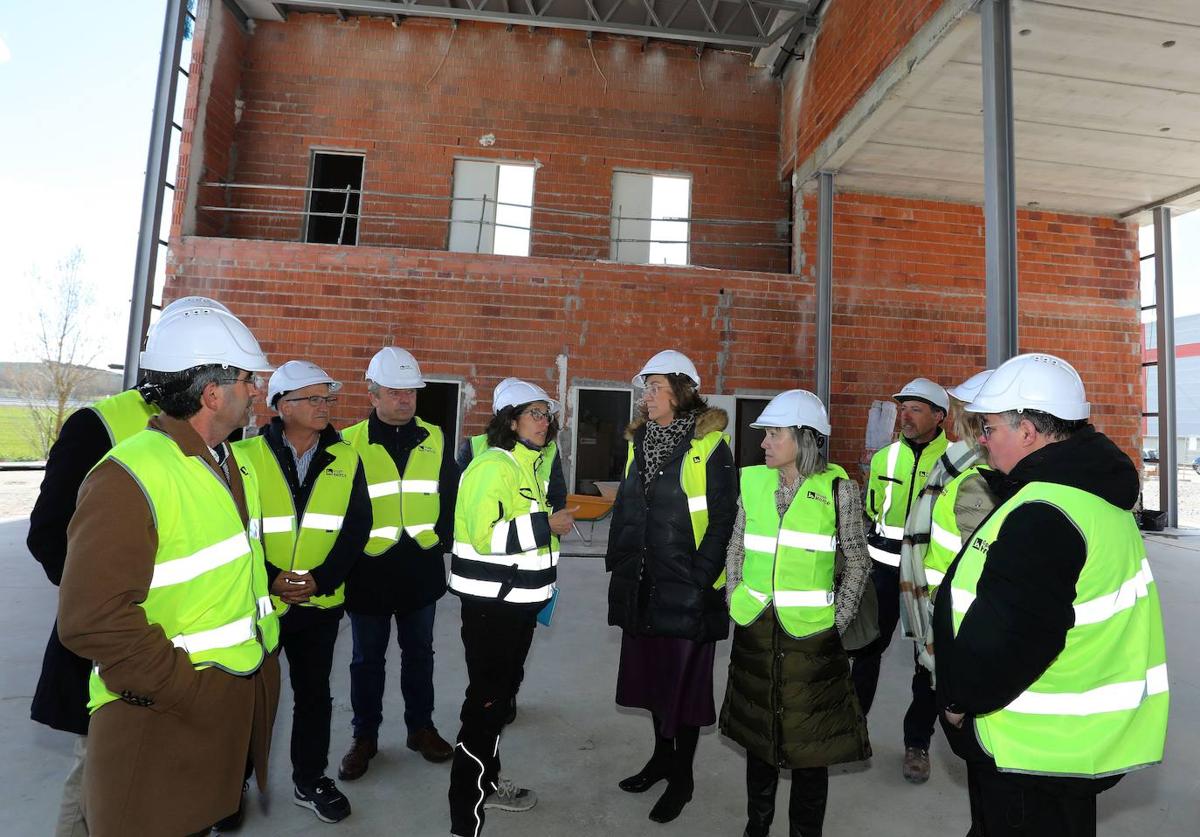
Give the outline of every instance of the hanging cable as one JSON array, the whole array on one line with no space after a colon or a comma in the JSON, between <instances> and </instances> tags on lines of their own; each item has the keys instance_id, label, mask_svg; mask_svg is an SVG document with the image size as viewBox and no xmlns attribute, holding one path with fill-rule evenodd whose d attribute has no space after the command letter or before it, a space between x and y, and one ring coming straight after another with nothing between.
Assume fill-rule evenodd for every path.
<instances>
[{"instance_id":1,"label":"hanging cable","mask_svg":"<svg viewBox=\"0 0 1200 837\"><path fill-rule=\"evenodd\" d=\"M605 75L599 65L593 50L592 43L592 38L589 36L587 40L588 47L596 70L601 76L603 80L603 91L606 95L608 83Z\"/></svg>"},{"instance_id":2,"label":"hanging cable","mask_svg":"<svg viewBox=\"0 0 1200 837\"><path fill-rule=\"evenodd\" d=\"M437 67L434 72L427 81L424 86L426 90L436 77L442 68L447 58L458 28L458 20L451 20L452 32L445 51Z\"/></svg>"}]
</instances>

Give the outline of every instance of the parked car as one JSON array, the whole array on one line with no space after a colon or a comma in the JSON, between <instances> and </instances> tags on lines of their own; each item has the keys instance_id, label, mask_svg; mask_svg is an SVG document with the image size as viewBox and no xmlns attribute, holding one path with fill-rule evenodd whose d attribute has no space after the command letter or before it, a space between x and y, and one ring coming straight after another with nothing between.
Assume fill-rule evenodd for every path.
<instances>
[{"instance_id":1,"label":"parked car","mask_svg":"<svg viewBox=\"0 0 1200 837\"><path fill-rule=\"evenodd\" d=\"M1194 472L1200 475L1200 457L1196 457L1192 462L1191 466Z\"/></svg>"},{"instance_id":2,"label":"parked car","mask_svg":"<svg viewBox=\"0 0 1200 837\"><path fill-rule=\"evenodd\" d=\"M1142 458L1144 462L1159 462L1159 455L1157 450L1151 449L1142 449Z\"/></svg>"}]
</instances>

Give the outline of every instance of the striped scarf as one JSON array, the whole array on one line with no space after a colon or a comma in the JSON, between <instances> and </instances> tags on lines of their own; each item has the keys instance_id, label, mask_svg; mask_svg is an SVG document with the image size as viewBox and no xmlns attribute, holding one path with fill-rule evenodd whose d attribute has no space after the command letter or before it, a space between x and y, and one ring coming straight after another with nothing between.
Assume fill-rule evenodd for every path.
<instances>
[{"instance_id":1,"label":"striped scarf","mask_svg":"<svg viewBox=\"0 0 1200 837\"><path fill-rule=\"evenodd\" d=\"M923 490L910 512L905 524L900 561L900 618L903 635L916 643L919 662L934 673L934 654L932 620L933 603L929 596L924 560L930 541L933 507L945 486L961 473L980 461L982 453L962 440L949 446L933 467Z\"/></svg>"}]
</instances>

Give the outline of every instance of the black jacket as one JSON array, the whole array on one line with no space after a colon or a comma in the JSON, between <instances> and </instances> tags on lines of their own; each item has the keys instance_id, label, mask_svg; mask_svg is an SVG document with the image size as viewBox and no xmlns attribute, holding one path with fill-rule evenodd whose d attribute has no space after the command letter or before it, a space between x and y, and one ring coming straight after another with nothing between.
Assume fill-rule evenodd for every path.
<instances>
[{"instance_id":1,"label":"black jacket","mask_svg":"<svg viewBox=\"0 0 1200 837\"><path fill-rule=\"evenodd\" d=\"M364 468L360 467L353 481L350 498L341 529L323 564L308 571L316 584L318 595L330 595L344 581L355 564L361 557L371 529L372 511ZM259 430L278 463L291 492L294 507L298 516L302 516L317 477L335 458L325 450L331 445L340 441L340 435L330 424L321 432L317 444L318 450L314 453L303 483L299 482L294 458L284 439L282 421L277 416ZM273 583L281 570L268 562L266 566L269 583Z\"/></svg>"},{"instance_id":2,"label":"black jacket","mask_svg":"<svg viewBox=\"0 0 1200 837\"><path fill-rule=\"evenodd\" d=\"M453 456L452 443L447 438L439 475L439 517L434 529L441 543L427 550L422 549L406 532L401 532L399 541L385 553L375 557L364 555L356 564L346 582L346 609L352 613L406 613L427 606L443 596L446 590L446 567L444 555L452 550L455 501L460 473ZM383 423L373 410L368 420L368 441L385 447L391 455L399 473L403 474L409 455L429 434L414 421L398 427Z\"/></svg>"},{"instance_id":3,"label":"black jacket","mask_svg":"<svg viewBox=\"0 0 1200 837\"><path fill-rule=\"evenodd\" d=\"M59 437L50 451L40 492L30 516L30 526L26 541L29 551L42 566L50 582L57 586L61 583L67 548L67 526L75 511L78 489L91 469L112 447L108 432L98 415L92 409L81 409L72 414L63 425ZM83 735L87 733L89 717L86 708L91 662L74 654L61 644L55 622L44 653L42 668L31 706L31 718L55 729Z\"/></svg>"},{"instance_id":4,"label":"black jacket","mask_svg":"<svg viewBox=\"0 0 1200 837\"><path fill-rule=\"evenodd\" d=\"M706 466L709 525L698 549L695 543L686 496L680 484L682 465L691 440L683 439L645 490L642 485L644 425L634 433L635 459L619 489L614 505L606 558L606 569L611 572L608 622L636 634L676 637L702 642L724 639L728 633L728 619L723 592L712 587L724 568L726 549L735 522L737 494L736 481L731 450L722 442L711 455ZM723 410L711 409L697 417L695 438L727 426L727 417Z\"/></svg>"},{"instance_id":5,"label":"black jacket","mask_svg":"<svg viewBox=\"0 0 1200 837\"><path fill-rule=\"evenodd\" d=\"M991 546L976 590L976 600L954 636L950 595L936 597L934 621L939 706L952 706L968 715L961 730L946 729L951 745L960 756L970 761L991 761L974 736L970 716L999 710L1031 686L1065 647L1067 633L1074 624L1075 586L1086 560L1086 544L1074 524L1059 509L1043 503L1029 503L1009 514ZM982 471L998 501L997 508L1030 482L1048 482L1082 489L1122 509L1132 509L1140 492L1140 478L1132 461L1107 437L1089 426L1065 440L1051 444L1025 457L1006 475L991 470ZM1091 787L1093 793L1113 784L1115 779L1092 780L1033 777L1029 780L1058 783L1060 787ZM947 591L960 562L956 558L940 588Z\"/></svg>"},{"instance_id":6,"label":"black jacket","mask_svg":"<svg viewBox=\"0 0 1200 837\"><path fill-rule=\"evenodd\" d=\"M568 493L562 466L562 458L560 454L556 454L551 466L547 499L552 510L556 512L566 507L566 501ZM462 441L459 447L456 458L456 463L460 472L464 472L474 457L470 436Z\"/></svg>"}]
</instances>

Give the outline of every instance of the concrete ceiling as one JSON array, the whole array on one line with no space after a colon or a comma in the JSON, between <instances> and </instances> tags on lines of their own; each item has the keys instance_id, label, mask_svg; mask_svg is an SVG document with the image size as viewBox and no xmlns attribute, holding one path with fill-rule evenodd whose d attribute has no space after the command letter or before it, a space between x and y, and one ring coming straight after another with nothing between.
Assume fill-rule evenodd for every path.
<instances>
[{"instance_id":1,"label":"concrete ceiling","mask_svg":"<svg viewBox=\"0 0 1200 837\"><path fill-rule=\"evenodd\" d=\"M1165 202L1181 210L1200 208L1200 0L1013 0L1013 44L1016 180L1018 206L1147 220L1146 206ZM855 190L975 202L983 200L983 139L979 17L973 13L964 15L927 51L919 83L910 84L885 112L888 116L859 126L868 136L849 143L836 164L838 190Z\"/></svg>"}]
</instances>

